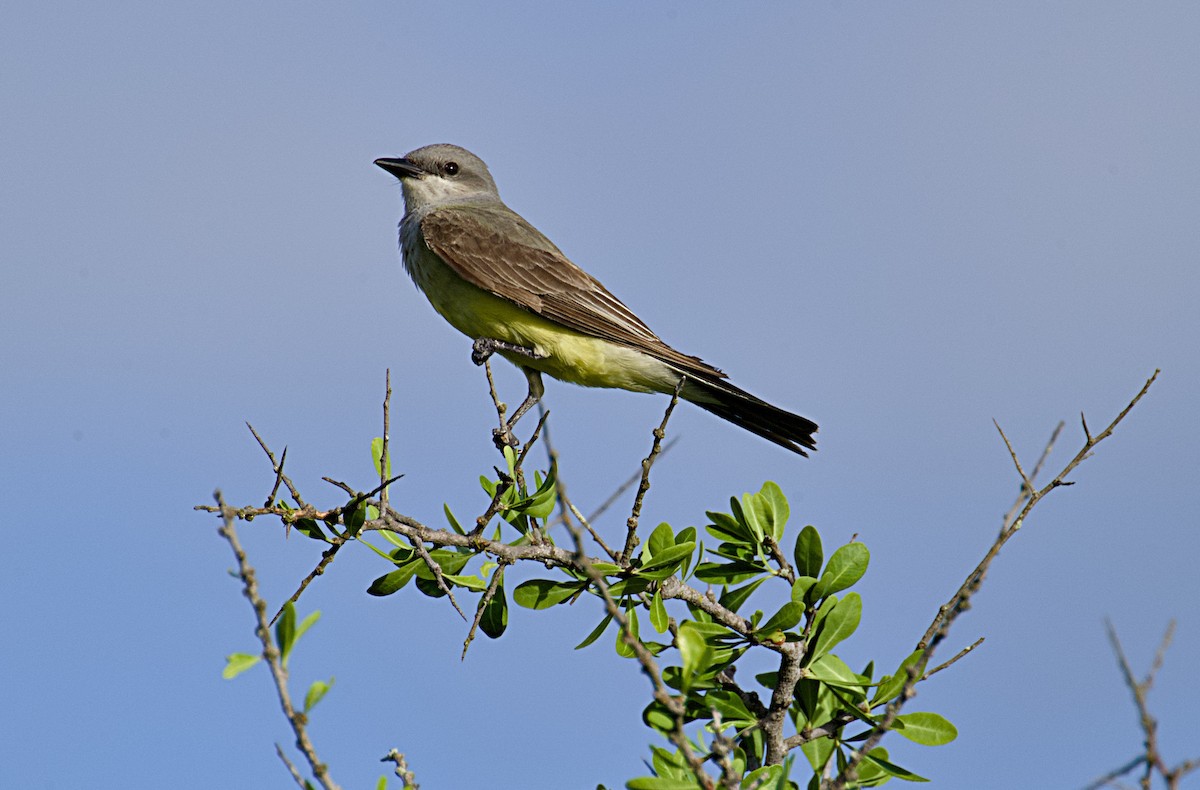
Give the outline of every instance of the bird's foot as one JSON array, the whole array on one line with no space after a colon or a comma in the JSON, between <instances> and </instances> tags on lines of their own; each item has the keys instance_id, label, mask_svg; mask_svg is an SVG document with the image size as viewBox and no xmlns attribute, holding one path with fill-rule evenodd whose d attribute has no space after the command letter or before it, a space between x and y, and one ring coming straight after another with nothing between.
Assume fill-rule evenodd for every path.
<instances>
[{"instance_id":1,"label":"bird's foot","mask_svg":"<svg viewBox=\"0 0 1200 790\"><path fill-rule=\"evenodd\" d=\"M522 346L497 339L484 337L476 339L473 344L471 357L474 364L482 365L497 351L507 352L531 359L544 359L547 355L534 348Z\"/></svg>"}]
</instances>

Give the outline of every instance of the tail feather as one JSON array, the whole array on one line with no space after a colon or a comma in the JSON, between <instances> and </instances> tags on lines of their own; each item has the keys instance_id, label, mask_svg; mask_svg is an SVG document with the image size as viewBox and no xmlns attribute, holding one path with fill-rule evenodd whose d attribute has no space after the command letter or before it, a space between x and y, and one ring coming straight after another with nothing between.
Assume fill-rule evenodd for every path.
<instances>
[{"instance_id":1,"label":"tail feather","mask_svg":"<svg viewBox=\"0 0 1200 790\"><path fill-rule=\"evenodd\" d=\"M682 397L715 415L807 458L805 449L816 450L814 435L818 429L817 424L813 421L770 404L725 381L704 381L689 376L682 392Z\"/></svg>"}]
</instances>

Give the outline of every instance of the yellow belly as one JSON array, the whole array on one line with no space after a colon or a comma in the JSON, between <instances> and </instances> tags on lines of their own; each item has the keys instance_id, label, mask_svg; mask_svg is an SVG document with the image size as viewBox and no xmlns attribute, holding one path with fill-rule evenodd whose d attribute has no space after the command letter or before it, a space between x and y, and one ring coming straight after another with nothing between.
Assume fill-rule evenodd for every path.
<instances>
[{"instance_id":1,"label":"yellow belly","mask_svg":"<svg viewBox=\"0 0 1200 790\"><path fill-rule=\"evenodd\" d=\"M520 366L533 368L557 379L585 386L618 388L646 392L672 392L679 375L663 362L631 348L570 330L466 282L433 255L425 255L418 270L413 271L414 279L434 307L452 326L472 339L493 338L536 350L542 358L536 359L500 352L510 361Z\"/></svg>"}]
</instances>

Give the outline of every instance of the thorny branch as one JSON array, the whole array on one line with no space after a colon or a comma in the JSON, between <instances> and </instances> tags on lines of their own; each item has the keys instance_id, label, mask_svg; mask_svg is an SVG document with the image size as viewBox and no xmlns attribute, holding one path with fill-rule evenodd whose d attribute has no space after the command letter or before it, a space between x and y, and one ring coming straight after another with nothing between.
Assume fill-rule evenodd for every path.
<instances>
[{"instance_id":1,"label":"thorny branch","mask_svg":"<svg viewBox=\"0 0 1200 790\"><path fill-rule=\"evenodd\" d=\"M262 656L268 667L275 684L281 707L296 737L296 747L304 755L317 782L326 790L341 790L329 774L326 764L320 761L306 730L307 717L294 708L287 683L288 675L279 650L274 643L266 616L267 606L259 593L255 572L240 544L234 524L238 517L235 510L226 506L221 492L217 491L214 495L223 522L218 532L229 544L237 562L237 574L243 584L243 592L252 605L257 621L256 634L262 646ZM294 776L296 770L289 764Z\"/></svg>"},{"instance_id":2,"label":"thorny branch","mask_svg":"<svg viewBox=\"0 0 1200 790\"><path fill-rule=\"evenodd\" d=\"M899 695L887 707L885 714L851 757L846 766L829 786L830 790L841 790L857 776L857 769L867 753L874 749L892 726L904 703L915 694L915 685L924 675L927 664L959 615L968 609L971 598L979 590L991 564L1004 546L1021 528L1025 519L1036 505L1054 489L1074 484L1065 478L1091 454L1094 448L1111 434L1148 391L1161 371L1156 369L1140 390L1100 434L1093 436L1083 418L1085 440L1081 448L1053 479L1040 489L1035 487L1032 477L1026 474L1002 429L997 426L1022 481L1022 488L1017 501L1020 506L1010 524L1002 530L980 562L950 599L940 607L917 647L923 651L923 657L908 667L906 681ZM1047 446L1053 446L1060 430L1056 428ZM1048 453L1048 449L1042 453L1043 460Z\"/></svg>"}]
</instances>

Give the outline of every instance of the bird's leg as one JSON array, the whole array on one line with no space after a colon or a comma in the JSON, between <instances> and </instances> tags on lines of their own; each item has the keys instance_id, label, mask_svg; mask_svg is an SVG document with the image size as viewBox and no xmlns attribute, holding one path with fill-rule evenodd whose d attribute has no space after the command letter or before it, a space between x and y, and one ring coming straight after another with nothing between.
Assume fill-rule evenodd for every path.
<instances>
[{"instance_id":1,"label":"bird's leg","mask_svg":"<svg viewBox=\"0 0 1200 790\"><path fill-rule=\"evenodd\" d=\"M512 432L512 428L520 418L539 402L544 392L544 385L539 371L526 367L521 367L527 378L529 387L527 396L506 423L504 428L493 429L494 440L498 448L502 449L506 445L516 448L519 444Z\"/></svg>"},{"instance_id":2,"label":"bird's leg","mask_svg":"<svg viewBox=\"0 0 1200 790\"><path fill-rule=\"evenodd\" d=\"M482 337L474 341L472 351L472 361L477 365L482 365L497 351L512 353L532 359L544 359L547 355L538 351L534 348L527 347L492 338Z\"/></svg>"}]
</instances>

